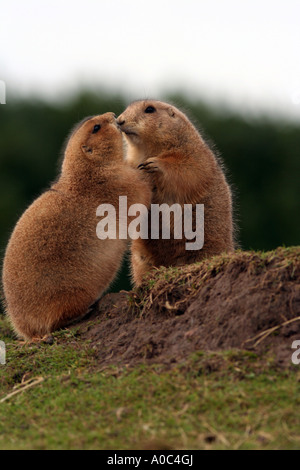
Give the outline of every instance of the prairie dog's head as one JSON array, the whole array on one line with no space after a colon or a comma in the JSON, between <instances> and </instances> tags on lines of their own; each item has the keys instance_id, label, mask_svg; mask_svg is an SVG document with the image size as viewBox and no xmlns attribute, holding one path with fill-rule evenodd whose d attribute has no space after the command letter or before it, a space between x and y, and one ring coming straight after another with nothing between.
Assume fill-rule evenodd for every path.
<instances>
[{"instance_id":1,"label":"prairie dog's head","mask_svg":"<svg viewBox=\"0 0 300 470\"><path fill-rule=\"evenodd\" d=\"M154 100L142 100L131 103L123 113L118 117L117 121L122 131L125 135L128 146L128 153L127 158L130 163L135 165L166 150L174 149L182 146L188 139L191 135L191 132L197 132L185 115L175 107L167 103Z\"/></svg>"},{"instance_id":2,"label":"prairie dog's head","mask_svg":"<svg viewBox=\"0 0 300 470\"><path fill-rule=\"evenodd\" d=\"M123 139L122 134L117 124L115 114L111 112L104 114L87 118L78 124L73 131L67 143L64 157L63 170L71 167L77 164L86 162L90 164L103 165L123 160Z\"/></svg>"}]
</instances>

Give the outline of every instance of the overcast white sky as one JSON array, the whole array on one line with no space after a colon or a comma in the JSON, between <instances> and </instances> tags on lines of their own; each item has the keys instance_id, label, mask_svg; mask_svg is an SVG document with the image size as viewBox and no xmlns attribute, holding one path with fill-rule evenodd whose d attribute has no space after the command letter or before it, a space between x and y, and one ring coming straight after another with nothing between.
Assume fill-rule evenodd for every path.
<instances>
[{"instance_id":1,"label":"overcast white sky","mask_svg":"<svg viewBox=\"0 0 300 470\"><path fill-rule=\"evenodd\" d=\"M280 112L300 119L300 0L82 0L7 0L0 3L0 79L6 82L8 97L10 89L25 94L35 92L54 97L62 92L71 91L84 84L104 84L112 89L124 91L127 98L160 97L164 92L179 89L186 91L191 95L219 102L229 103L247 111L267 110L272 113Z\"/></svg>"}]
</instances>

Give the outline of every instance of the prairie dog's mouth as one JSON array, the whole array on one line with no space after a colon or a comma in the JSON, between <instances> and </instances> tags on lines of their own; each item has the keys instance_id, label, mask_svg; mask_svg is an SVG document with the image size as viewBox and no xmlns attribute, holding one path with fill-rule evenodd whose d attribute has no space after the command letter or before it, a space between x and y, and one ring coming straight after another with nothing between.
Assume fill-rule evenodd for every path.
<instances>
[{"instance_id":1,"label":"prairie dog's mouth","mask_svg":"<svg viewBox=\"0 0 300 470\"><path fill-rule=\"evenodd\" d=\"M138 134L134 133L136 132L130 131L123 130L123 132L127 135L135 135L135 136Z\"/></svg>"},{"instance_id":2,"label":"prairie dog's mouth","mask_svg":"<svg viewBox=\"0 0 300 470\"><path fill-rule=\"evenodd\" d=\"M129 137L137 137L138 135L138 133L136 131L136 127L133 123L129 122L128 123L122 118L122 114L117 120L117 123L119 127L124 134Z\"/></svg>"},{"instance_id":3,"label":"prairie dog's mouth","mask_svg":"<svg viewBox=\"0 0 300 470\"><path fill-rule=\"evenodd\" d=\"M138 135L135 131L128 127L129 128L121 127L122 132L123 132L128 136L136 136Z\"/></svg>"},{"instance_id":4,"label":"prairie dog's mouth","mask_svg":"<svg viewBox=\"0 0 300 470\"><path fill-rule=\"evenodd\" d=\"M119 121L119 123L117 119L117 123L119 127L123 133L129 136L135 136L138 134L135 131L135 130L134 126L129 125L131 124L126 125L124 121Z\"/></svg>"}]
</instances>

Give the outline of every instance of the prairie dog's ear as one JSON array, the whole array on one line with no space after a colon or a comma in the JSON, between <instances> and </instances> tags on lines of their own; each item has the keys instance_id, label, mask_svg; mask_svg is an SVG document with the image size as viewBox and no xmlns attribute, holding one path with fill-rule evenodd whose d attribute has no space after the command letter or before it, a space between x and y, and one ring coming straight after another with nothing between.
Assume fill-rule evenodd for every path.
<instances>
[{"instance_id":1,"label":"prairie dog's ear","mask_svg":"<svg viewBox=\"0 0 300 470\"><path fill-rule=\"evenodd\" d=\"M83 152L83 153L88 154L89 154L89 155L93 153L93 151L92 147L86 146L87 145L82 145L81 148Z\"/></svg>"},{"instance_id":2,"label":"prairie dog's ear","mask_svg":"<svg viewBox=\"0 0 300 470\"><path fill-rule=\"evenodd\" d=\"M173 109L174 108L169 107L167 111L170 117L175 117L175 113Z\"/></svg>"}]
</instances>

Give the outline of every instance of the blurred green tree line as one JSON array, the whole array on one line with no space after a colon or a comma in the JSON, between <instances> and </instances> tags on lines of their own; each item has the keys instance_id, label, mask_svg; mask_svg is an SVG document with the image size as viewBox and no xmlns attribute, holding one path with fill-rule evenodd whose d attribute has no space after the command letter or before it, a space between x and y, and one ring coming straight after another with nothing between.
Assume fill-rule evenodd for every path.
<instances>
[{"instance_id":1,"label":"blurred green tree line","mask_svg":"<svg viewBox=\"0 0 300 470\"><path fill-rule=\"evenodd\" d=\"M242 249L271 249L281 245L299 245L299 224L300 202L299 194L300 154L300 124L263 117L250 119L226 110L209 107L201 102L189 100L182 93L164 98L186 111L224 162L228 179L233 188L234 194L235 217L238 229L238 241ZM120 114L128 104L122 95L91 91L82 91L77 95L58 103L29 98L25 99L15 99L0 107L0 237L1 257L3 258L6 244L14 225L25 209L58 176L61 151L64 142L73 126L84 117L109 111ZM130 285L126 262L118 279L113 286L113 290L128 289Z\"/></svg>"}]
</instances>

